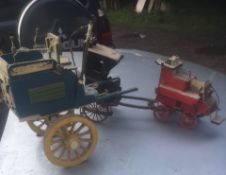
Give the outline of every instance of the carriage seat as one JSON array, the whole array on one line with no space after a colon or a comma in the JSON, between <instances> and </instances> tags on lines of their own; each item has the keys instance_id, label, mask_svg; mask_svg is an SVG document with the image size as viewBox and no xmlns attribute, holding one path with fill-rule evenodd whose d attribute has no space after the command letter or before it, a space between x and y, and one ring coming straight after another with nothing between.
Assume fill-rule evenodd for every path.
<instances>
[{"instance_id":1,"label":"carriage seat","mask_svg":"<svg viewBox=\"0 0 226 175\"><path fill-rule=\"evenodd\" d=\"M8 64L12 64L21 62L30 61L38 60L43 58L42 54L38 51L31 51L24 49L26 50L23 50L19 51L14 54L13 53L2 55L1 58L3 58Z\"/></svg>"},{"instance_id":2,"label":"carriage seat","mask_svg":"<svg viewBox=\"0 0 226 175\"><path fill-rule=\"evenodd\" d=\"M8 67L8 71L10 76L12 77L24 75L33 73L37 73L38 72L51 70L55 68L56 67L56 63L55 60L50 59L46 60L47 59L41 59L41 60L26 62L22 62L13 64Z\"/></svg>"}]
</instances>

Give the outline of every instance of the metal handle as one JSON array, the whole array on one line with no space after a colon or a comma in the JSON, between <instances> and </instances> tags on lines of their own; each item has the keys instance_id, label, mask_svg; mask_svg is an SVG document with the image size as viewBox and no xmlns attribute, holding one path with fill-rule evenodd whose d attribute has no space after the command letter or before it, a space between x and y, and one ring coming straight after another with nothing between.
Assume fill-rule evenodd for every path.
<instances>
[{"instance_id":1,"label":"metal handle","mask_svg":"<svg viewBox=\"0 0 226 175\"><path fill-rule=\"evenodd\" d=\"M107 99L120 96L124 94L130 93L138 90L138 88L133 88L123 91L118 91L108 94L107 94L96 96L96 101L106 100Z\"/></svg>"}]
</instances>

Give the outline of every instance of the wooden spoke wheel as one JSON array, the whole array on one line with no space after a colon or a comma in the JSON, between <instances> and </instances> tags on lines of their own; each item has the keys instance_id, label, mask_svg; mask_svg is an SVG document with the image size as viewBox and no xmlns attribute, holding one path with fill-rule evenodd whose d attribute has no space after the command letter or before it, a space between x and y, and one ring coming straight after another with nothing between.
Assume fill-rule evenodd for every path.
<instances>
[{"instance_id":1,"label":"wooden spoke wheel","mask_svg":"<svg viewBox=\"0 0 226 175\"><path fill-rule=\"evenodd\" d=\"M48 119L39 119L37 120L31 120L27 121L28 125L32 131L34 131L37 135L38 136L43 136L49 124Z\"/></svg>"},{"instance_id":2,"label":"wooden spoke wheel","mask_svg":"<svg viewBox=\"0 0 226 175\"><path fill-rule=\"evenodd\" d=\"M94 151L97 143L97 130L94 123L83 117L77 116L71 115L73 116L58 119L53 125L49 126L44 138L44 150L46 155L50 162L56 165L64 167L71 167L76 166L80 164L89 158Z\"/></svg>"},{"instance_id":3,"label":"wooden spoke wheel","mask_svg":"<svg viewBox=\"0 0 226 175\"><path fill-rule=\"evenodd\" d=\"M91 104L84 106L81 108L80 109L80 114L85 117L94 122L99 123L97 122L102 122L107 119L107 118L113 114L111 107L106 105L106 106L95 103L91 103Z\"/></svg>"},{"instance_id":4,"label":"wooden spoke wheel","mask_svg":"<svg viewBox=\"0 0 226 175\"><path fill-rule=\"evenodd\" d=\"M157 104L155 108L154 106L153 113L155 118L159 121L165 123L170 121L172 117L171 115L171 111L170 108L169 108L166 106L161 104Z\"/></svg>"},{"instance_id":5,"label":"wooden spoke wheel","mask_svg":"<svg viewBox=\"0 0 226 175\"><path fill-rule=\"evenodd\" d=\"M182 128L191 129L195 128L197 126L198 122L198 120L196 116L193 116L188 114L182 113L180 117L179 118L179 123Z\"/></svg>"},{"instance_id":6,"label":"wooden spoke wheel","mask_svg":"<svg viewBox=\"0 0 226 175\"><path fill-rule=\"evenodd\" d=\"M58 119L58 118L63 117L64 117L70 113L68 112L72 112L70 111L66 111L65 110L66 114L62 113L64 114L59 113L55 114L53 114L46 116L41 119L31 120L27 121L28 124L32 131L34 131L37 135L38 136L44 136L45 133L47 129L50 124Z\"/></svg>"}]
</instances>

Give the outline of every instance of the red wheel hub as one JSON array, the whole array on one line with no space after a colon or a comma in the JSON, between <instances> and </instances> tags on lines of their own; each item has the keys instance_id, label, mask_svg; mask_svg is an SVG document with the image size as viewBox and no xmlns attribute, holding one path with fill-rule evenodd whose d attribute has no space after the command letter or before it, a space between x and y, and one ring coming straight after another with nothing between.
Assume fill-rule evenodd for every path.
<instances>
[{"instance_id":1,"label":"red wheel hub","mask_svg":"<svg viewBox=\"0 0 226 175\"><path fill-rule=\"evenodd\" d=\"M153 110L154 117L161 122L169 122L171 119L171 112L170 108L166 107L168 106L163 105L160 105L156 106Z\"/></svg>"},{"instance_id":2,"label":"red wheel hub","mask_svg":"<svg viewBox=\"0 0 226 175\"><path fill-rule=\"evenodd\" d=\"M179 119L179 123L182 128L191 129L195 128L197 126L198 122L197 117L195 116L183 113L182 113Z\"/></svg>"}]
</instances>

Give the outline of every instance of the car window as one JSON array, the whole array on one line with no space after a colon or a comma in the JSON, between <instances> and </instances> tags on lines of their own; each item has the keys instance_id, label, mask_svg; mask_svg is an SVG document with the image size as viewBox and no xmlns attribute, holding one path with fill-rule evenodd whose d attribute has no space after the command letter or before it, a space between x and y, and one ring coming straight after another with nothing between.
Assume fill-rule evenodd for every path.
<instances>
[{"instance_id":1,"label":"car window","mask_svg":"<svg viewBox=\"0 0 226 175\"><path fill-rule=\"evenodd\" d=\"M89 5L89 0L77 0L86 7Z\"/></svg>"},{"instance_id":2,"label":"car window","mask_svg":"<svg viewBox=\"0 0 226 175\"><path fill-rule=\"evenodd\" d=\"M98 0L77 0L82 4L83 4L86 9L88 9L88 11L95 15L97 15L97 10L99 7L99 5Z\"/></svg>"},{"instance_id":3,"label":"car window","mask_svg":"<svg viewBox=\"0 0 226 175\"><path fill-rule=\"evenodd\" d=\"M21 12L26 3L30 2L28 1L30 0L0 0L0 21L3 22L1 21L17 20L19 15Z\"/></svg>"}]
</instances>

